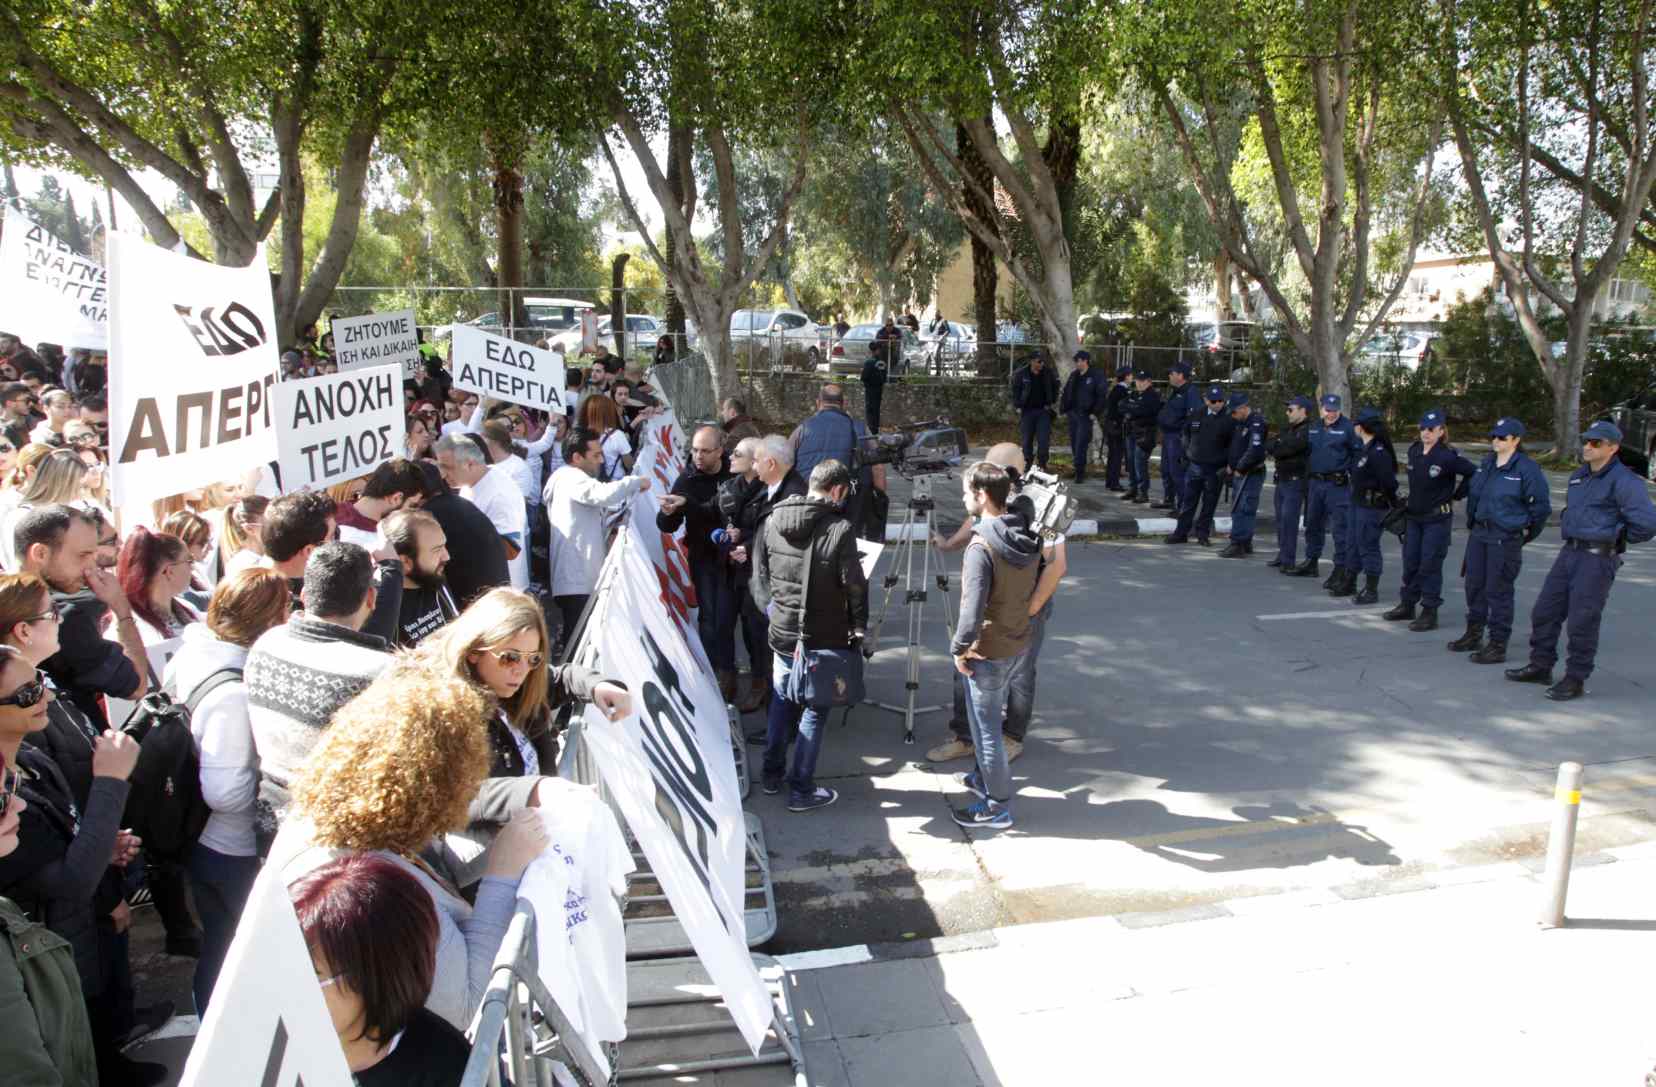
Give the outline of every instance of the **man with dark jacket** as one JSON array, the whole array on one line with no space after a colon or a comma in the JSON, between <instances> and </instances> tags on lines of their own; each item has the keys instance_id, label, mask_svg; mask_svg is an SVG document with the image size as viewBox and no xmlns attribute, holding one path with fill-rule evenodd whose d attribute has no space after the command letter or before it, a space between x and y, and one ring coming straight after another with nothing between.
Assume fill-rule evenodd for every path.
<instances>
[{"instance_id":1,"label":"man with dark jacket","mask_svg":"<svg viewBox=\"0 0 1656 1087\"><path fill-rule=\"evenodd\" d=\"M999 830L1012 826L1012 785L1003 731L1010 673L1018 658L1027 651L1032 629L1030 606L1038 581L1042 548L1023 511L1008 512L1012 480L1004 468L982 460L963 475L962 496L967 514L982 518L962 561L960 612L950 653L965 689L967 717L972 731L976 770L955 777L975 798L965 809L953 811L954 822L962 826Z\"/></svg>"},{"instance_id":2,"label":"man with dark jacket","mask_svg":"<svg viewBox=\"0 0 1656 1087\"><path fill-rule=\"evenodd\" d=\"M817 401L817 411L795 428L788 440L793 450L793 464L802 479L808 479L817 464L832 458L849 467L856 464L856 451L868 431L863 423L853 420L845 410L844 387L836 382L829 382L820 388ZM844 512L860 533L864 523L864 513L875 489L884 493L886 486L885 465L854 467L854 486Z\"/></svg>"},{"instance_id":3,"label":"man with dark jacket","mask_svg":"<svg viewBox=\"0 0 1656 1087\"><path fill-rule=\"evenodd\" d=\"M804 480L792 467L792 451L785 437L775 434L743 441L744 447L751 440L751 478L744 486L735 507L734 526L729 538L732 563L736 564L744 634L750 655L751 688L741 707L743 713L759 709L770 695L772 666L768 640L768 620L751 590L752 556L771 511L784 500L805 495L809 491ZM749 743L765 743L769 729L762 727L747 735Z\"/></svg>"},{"instance_id":4,"label":"man with dark jacket","mask_svg":"<svg viewBox=\"0 0 1656 1087\"><path fill-rule=\"evenodd\" d=\"M1090 447L1093 415L1104 404L1104 392L1090 366L1090 353L1079 349L1074 356L1074 368L1065 383L1060 398L1059 408L1068 420L1075 483L1084 482L1086 465Z\"/></svg>"},{"instance_id":5,"label":"man with dark jacket","mask_svg":"<svg viewBox=\"0 0 1656 1087\"><path fill-rule=\"evenodd\" d=\"M1020 435L1026 463L1034 463L1043 471L1048 465L1052 417L1059 400L1059 388L1055 373L1047 368L1044 357L1037 353L1031 357L1027 365L1016 372L1012 380L1011 395L1013 407L1019 414Z\"/></svg>"},{"instance_id":6,"label":"man with dark jacket","mask_svg":"<svg viewBox=\"0 0 1656 1087\"><path fill-rule=\"evenodd\" d=\"M877 434L879 429L883 391L891 366L882 353L880 341L870 341L869 354L864 361L860 376L864 388L865 416L869 432Z\"/></svg>"},{"instance_id":7,"label":"man with dark jacket","mask_svg":"<svg viewBox=\"0 0 1656 1087\"><path fill-rule=\"evenodd\" d=\"M1133 372L1133 387L1123 404L1128 444L1128 493L1125 501L1137 504L1149 504L1149 457L1156 443L1161 400L1148 370L1140 368Z\"/></svg>"},{"instance_id":8,"label":"man with dark jacket","mask_svg":"<svg viewBox=\"0 0 1656 1087\"><path fill-rule=\"evenodd\" d=\"M1223 474L1227 466L1234 422L1224 410L1226 397L1223 387L1211 384L1204 395L1205 409L1188 418L1183 446L1189 464L1186 477L1185 502L1180 509L1176 530L1163 539L1168 544L1181 544L1187 541L1193 527L1197 543L1203 546L1209 545Z\"/></svg>"},{"instance_id":9,"label":"man with dark jacket","mask_svg":"<svg viewBox=\"0 0 1656 1087\"><path fill-rule=\"evenodd\" d=\"M1195 389L1190 383L1191 365L1179 360L1170 369L1168 394L1163 400L1157 422L1162 436L1162 451L1161 468L1163 483L1163 501L1152 504L1152 508L1178 510L1185 504L1188 490L1186 479L1189 461L1185 443L1187 421L1201 408Z\"/></svg>"},{"instance_id":10,"label":"man with dark jacket","mask_svg":"<svg viewBox=\"0 0 1656 1087\"><path fill-rule=\"evenodd\" d=\"M499 536L492 522L477 506L447 487L435 462L420 463L425 485L422 509L433 516L441 527L450 556L442 573L455 603L462 610L474 599L493 587L509 585L510 581L504 550L498 544Z\"/></svg>"},{"instance_id":11,"label":"man with dark jacket","mask_svg":"<svg viewBox=\"0 0 1656 1087\"><path fill-rule=\"evenodd\" d=\"M723 432L724 451L727 458L732 455L738 443L745 438L762 438L762 432L749 414L745 401L735 397L729 397L722 401L720 415Z\"/></svg>"},{"instance_id":12,"label":"man with dark jacket","mask_svg":"<svg viewBox=\"0 0 1656 1087\"><path fill-rule=\"evenodd\" d=\"M1115 380L1105 395L1102 411L1103 428L1106 448L1106 491L1121 492L1127 489L1121 485L1121 473L1126 450L1126 421L1124 407L1129 394L1129 379L1132 373L1132 366L1118 366L1115 373Z\"/></svg>"},{"instance_id":13,"label":"man with dark jacket","mask_svg":"<svg viewBox=\"0 0 1656 1087\"><path fill-rule=\"evenodd\" d=\"M1309 452L1309 414L1315 405L1309 397L1297 395L1286 404L1288 426L1268 443L1268 450L1276 465L1274 500L1274 515L1278 540L1278 553L1267 565L1277 567L1282 574L1289 575L1296 566L1301 512L1306 502L1308 486L1307 467Z\"/></svg>"},{"instance_id":14,"label":"man with dark jacket","mask_svg":"<svg viewBox=\"0 0 1656 1087\"><path fill-rule=\"evenodd\" d=\"M814 784L814 772L827 719L827 712L782 698L795 649L849 649L859 645L867 629L868 587L857 550L855 528L839 511L852 483L849 469L834 459L819 463L810 476L810 494L781 502L771 510L763 533L756 538L752 584L755 600L770 618L768 640L773 654L773 691L763 765L763 791L773 795L781 790L790 736L797 727L798 741L788 778L790 812L806 812L835 803L837 791ZM859 666L860 658L853 654L850 659Z\"/></svg>"},{"instance_id":15,"label":"man with dark jacket","mask_svg":"<svg viewBox=\"0 0 1656 1087\"><path fill-rule=\"evenodd\" d=\"M1253 553L1252 537L1266 469L1266 451L1267 425L1263 415L1252 410L1247 392L1239 391L1231 394L1227 406L1234 425L1228 451L1227 470L1232 480L1234 494L1231 511L1230 544L1219 555L1223 558L1236 558Z\"/></svg>"},{"instance_id":16,"label":"man with dark jacket","mask_svg":"<svg viewBox=\"0 0 1656 1087\"><path fill-rule=\"evenodd\" d=\"M732 583L720 548L712 534L724 526L718 507L718 489L732 475L724 461L721 432L713 425L699 426L692 436L689 466L678 476L667 497L662 498L655 525L662 533L675 534L684 525L686 550L697 599L698 635L718 678L721 693L727 703L736 700L734 635L738 614Z\"/></svg>"}]
</instances>

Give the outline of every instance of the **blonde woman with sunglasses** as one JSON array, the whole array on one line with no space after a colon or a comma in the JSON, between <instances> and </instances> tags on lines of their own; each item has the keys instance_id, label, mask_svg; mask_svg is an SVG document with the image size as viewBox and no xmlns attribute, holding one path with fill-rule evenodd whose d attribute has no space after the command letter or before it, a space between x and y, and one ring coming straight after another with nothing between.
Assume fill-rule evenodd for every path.
<instances>
[{"instance_id":1,"label":"blonde woman with sunglasses","mask_svg":"<svg viewBox=\"0 0 1656 1087\"><path fill-rule=\"evenodd\" d=\"M556 775L557 743L551 722L556 708L577 701L592 702L613 721L631 714L631 697L623 687L578 664L549 665L549 639L543 611L533 596L514 590L498 587L476 600L447 627L427 639L413 652L436 669L454 674L484 689L492 697L486 726L490 755L490 774L470 806L468 832L448 836L457 875L466 873L496 830L516 810L539 806L541 778Z\"/></svg>"}]
</instances>

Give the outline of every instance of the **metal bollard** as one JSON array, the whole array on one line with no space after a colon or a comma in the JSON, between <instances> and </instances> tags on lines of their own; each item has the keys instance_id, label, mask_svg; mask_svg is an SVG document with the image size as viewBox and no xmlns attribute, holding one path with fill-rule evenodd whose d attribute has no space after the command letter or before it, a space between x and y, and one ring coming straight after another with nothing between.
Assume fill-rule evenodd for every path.
<instances>
[{"instance_id":1,"label":"metal bollard","mask_svg":"<svg viewBox=\"0 0 1656 1087\"><path fill-rule=\"evenodd\" d=\"M1546 901L1539 922L1544 929L1562 927L1565 922L1565 907L1581 794L1584 767L1578 762L1565 762L1560 765L1555 790L1555 812L1549 838L1545 873Z\"/></svg>"}]
</instances>

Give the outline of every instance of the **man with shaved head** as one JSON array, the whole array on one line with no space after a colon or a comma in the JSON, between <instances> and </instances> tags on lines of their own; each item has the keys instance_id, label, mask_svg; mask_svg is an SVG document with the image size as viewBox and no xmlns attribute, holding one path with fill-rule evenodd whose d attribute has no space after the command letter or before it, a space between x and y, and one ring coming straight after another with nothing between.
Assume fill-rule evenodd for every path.
<instances>
[{"instance_id":1,"label":"man with shaved head","mask_svg":"<svg viewBox=\"0 0 1656 1087\"><path fill-rule=\"evenodd\" d=\"M688 559L698 603L698 635L718 677L721 692L728 703L736 699L734 631L739 618L731 567L712 535L725 526L718 505L719 486L732 477L723 453L723 431L717 426L703 425L692 436L689 463L661 503L656 526L669 535L684 526Z\"/></svg>"},{"instance_id":2,"label":"man with shaved head","mask_svg":"<svg viewBox=\"0 0 1656 1087\"><path fill-rule=\"evenodd\" d=\"M1044 540L1037 583L1029 602L1031 621L1028 649L1017 659L1007 676L1008 693L1004 730L1008 762L1020 757L1032 716L1037 661L1057 585L1068 567L1064 537L1058 536L1051 540ZM928 751L927 758L933 762L945 762L974 755L966 712L965 687L955 675L953 709L950 724L952 738ZM1019 493L1026 462L1023 451L1016 443L1004 442L990 448L984 460L1006 469L1012 480L1012 496L1006 515L1031 520L1034 505ZM977 528L974 519L969 516L950 539L934 536L933 543L943 552L965 549Z\"/></svg>"}]
</instances>

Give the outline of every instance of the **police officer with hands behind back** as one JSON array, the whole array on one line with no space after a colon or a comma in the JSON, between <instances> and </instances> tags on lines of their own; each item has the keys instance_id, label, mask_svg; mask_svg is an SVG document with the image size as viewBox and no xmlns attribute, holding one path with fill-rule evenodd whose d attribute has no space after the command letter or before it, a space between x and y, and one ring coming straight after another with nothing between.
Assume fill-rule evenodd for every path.
<instances>
[{"instance_id":1,"label":"police officer with hands behind back","mask_svg":"<svg viewBox=\"0 0 1656 1087\"><path fill-rule=\"evenodd\" d=\"M1163 538L1166 544L1181 544L1187 542L1193 526L1197 542L1208 547L1223 476L1228 469L1231 438L1236 424L1225 410L1226 395L1222 386L1216 384L1208 387L1204 397L1204 408L1188 418L1184 447L1189 462L1185 483L1185 501L1180 509L1176 530Z\"/></svg>"},{"instance_id":2,"label":"police officer with hands behind back","mask_svg":"<svg viewBox=\"0 0 1656 1087\"><path fill-rule=\"evenodd\" d=\"M1161 400L1148 370L1140 368L1132 372L1132 386L1122 407L1127 431L1128 489L1125 501L1137 504L1149 504L1149 458L1156 441Z\"/></svg>"},{"instance_id":3,"label":"police officer with hands behind back","mask_svg":"<svg viewBox=\"0 0 1656 1087\"><path fill-rule=\"evenodd\" d=\"M1230 513L1231 519L1230 543L1219 555L1223 558L1239 557L1253 553L1252 539L1258 506L1265 478L1267 425L1263 415L1252 410L1247 392L1239 391L1231 394L1227 406L1234 425L1228 452L1228 471L1233 478L1234 496Z\"/></svg>"},{"instance_id":4,"label":"police officer with hands behind back","mask_svg":"<svg viewBox=\"0 0 1656 1087\"><path fill-rule=\"evenodd\" d=\"M1381 413L1370 406L1359 411L1354 424L1354 431L1363 444L1351 471L1351 490L1352 502L1348 546L1350 576L1329 592L1336 596L1351 595L1355 587L1355 574L1360 569L1365 578L1364 589L1356 592L1352 602L1359 607L1377 603L1379 579L1383 571L1381 546L1382 526L1385 515L1392 507L1397 489L1395 453Z\"/></svg>"},{"instance_id":5,"label":"police officer with hands behind back","mask_svg":"<svg viewBox=\"0 0 1656 1087\"><path fill-rule=\"evenodd\" d=\"M1294 576L1315 577L1319 571L1325 528L1333 536L1334 571L1322 586L1330 591L1346 580L1348 560L1355 567L1355 560L1348 557L1349 499L1349 473L1360 445L1350 421L1341 414L1342 401L1338 395L1328 394L1321 399L1321 419L1312 423L1308 432L1308 501L1305 521L1306 543L1306 560L1292 570ZM1353 568L1349 578L1354 588L1356 575Z\"/></svg>"},{"instance_id":6,"label":"police officer with hands behind back","mask_svg":"<svg viewBox=\"0 0 1656 1087\"><path fill-rule=\"evenodd\" d=\"M1388 621L1411 621L1408 630L1422 632L1437 629L1437 612L1442 603L1442 568L1449 549L1453 523L1453 501L1465 497L1476 466L1448 444L1444 413L1437 408L1426 412L1419 422L1419 439L1409 447L1407 474L1409 488L1406 498L1403 549L1403 578L1399 603L1381 616ZM1417 618L1415 609L1417 603L1422 607Z\"/></svg>"},{"instance_id":7,"label":"police officer with hands behind back","mask_svg":"<svg viewBox=\"0 0 1656 1087\"><path fill-rule=\"evenodd\" d=\"M1474 663L1502 663L1513 619L1515 582L1522 565L1522 547L1540 535L1550 512L1550 496L1546 477L1538 465L1519 450L1525 427L1517 418L1503 417L1490 429L1493 450L1478 467L1469 484L1466 511L1470 534L1465 554L1464 570L1468 625L1462 636L1447 645L1452 652L1471 652ZM1487 622L1488 645L1482 644Z\"/></svg>"},{"instance_id":8,"label":"police officer with hands behind back","mask_svg":"<svg viewBox=\"0 0 1656 1087\"><path fill-rule=\"evenodd\" d=\"M1301 512L1306 502L1308 489L1307 470L1309 451L1309 416L1315 404L1309 397L1300 395L1292 398L1286 405L1288 427L1268 442L1268 450L1276 465L1275 487L1273 503L1278 540L1278 554L1266 565L1276 567L1282 575L1292 575L1295 571Z\"/></svg>"},{"instance_id":9,"label":"police officer with hands behind back","mask_svg":"<svg viewBox=\"0 0 1656 1087\"><path fill-rule=\"evenodd\" d=\"M1186 473L1188 466L1185 432L1189 417L1201 409L1195 388L1189 382L1192 371L1190 364L1179 360L1170 367L1168 394L1163 400L1157 420L1162 438L1162 454L1163 502L1152 504L1151 508L1178 510L1183 509L1187 496Z\"/></svg>"},{"instance_id":10,"label":"police officer with hands behind back","mask_svg":"<svg viewBox=\"0 0 1656 1087\"><path fill-rule=\"evenodd\" d=\"M1060 397L1059 408L1068 420L1071 450L1074 467L1074 482L1085 482L1085 471L1091 443L1093 414L1103 407L1105 390L1098 380L1099 376L1091 370L1089 352L1079 349L1074 356L1074 368L1065 383Z\"/></svg>"},{"instance_id":11,"label":"police officer with hands behind back","mask_svg":"<svg viewBox=\"0 0 1656 1087\"><path fill-rule=\"evenodd\" d=\"M1547 688L1546 696L1555 701L1567 701L1582 696L1596 656L1602 612L1627 543L1645 542L1656 536L1656 508L1643 481L1618 459L1622 433L1612 422L1599 420L1583 432L1583 465L1570 475L1560 527L1564 542L1533 607L1529 664L1504 673L1512 681L1550 684L1562 626L1568 624L1569 639L1565 678Z\"/></svg>"}]
</instances>

